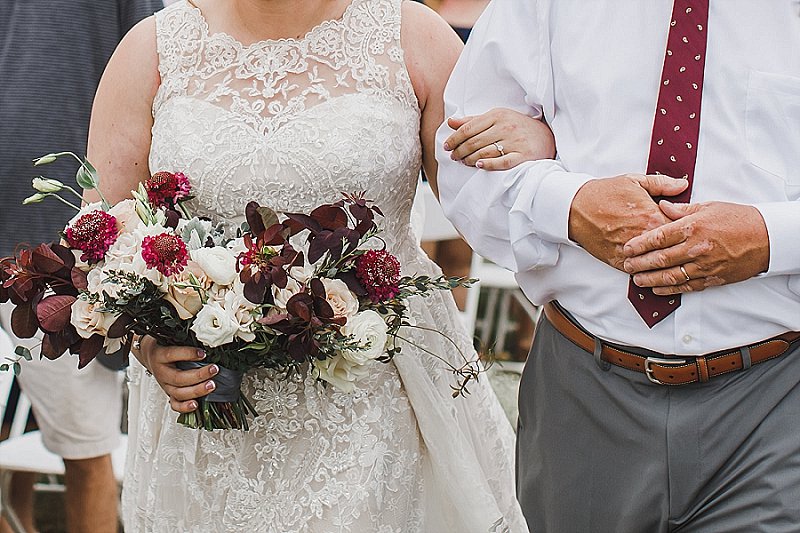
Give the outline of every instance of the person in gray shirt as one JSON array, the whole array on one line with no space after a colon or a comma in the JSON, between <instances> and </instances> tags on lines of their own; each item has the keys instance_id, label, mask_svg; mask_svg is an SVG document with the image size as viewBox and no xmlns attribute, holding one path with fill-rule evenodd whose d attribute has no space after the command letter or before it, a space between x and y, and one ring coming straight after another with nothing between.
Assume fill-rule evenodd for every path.
<instances>
[{"instance_id":1,"label":"person in gray shirt","mask_svg":"<svg viewBox=\"0 0 800 533\"><path fill-rule=\"evenodd\" d=\"M0 0L0 191L0 257L12 254L17 244L54 241L74 212L54 200L41 207L22 206L23 199L33 193L30 180L41 170L33 167L30 160L45 153L68 150L84 155L92 102L98 81L116 45L133 25L162 7L160 0L53 1L35 0ZM110 453L118 444L121 409L121 376L95 363L78 373L75 358L64 357L56 361L35 361L24 366L20 378L21 388L31 400L46 446L65 460L67 495L67 530L98 533L117 530L117 487L111 466ZM32 476L17 476L11 494L20 523L29 531L34 531L32 507ZM74 175L77 166L59 161L47 170L48 175L62 179ZM8 308L4 307L0 312L4 327L8 332Z\"/></svg>"}]
</instances>

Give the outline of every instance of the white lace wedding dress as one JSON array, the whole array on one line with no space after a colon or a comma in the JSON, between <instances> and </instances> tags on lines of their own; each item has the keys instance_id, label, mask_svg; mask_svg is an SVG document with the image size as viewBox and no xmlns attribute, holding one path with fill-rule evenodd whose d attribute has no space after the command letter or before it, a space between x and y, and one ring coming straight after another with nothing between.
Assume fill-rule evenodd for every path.
<instances>
[{"instance_id":1,"label":"white lace wedding dress","mask_svg":"<svg viewBox=\"0 0 800 533\"><path fill-rule=\"evenodd\" d=\"M324 388L310 378L300 382L272 381L261 371L247 374L243 388L258 412L250 431L195 431L179 426L163 391L135 360L130 367L129 449L123 495L124 529L131 532L487 533L528 531L514 496L513 432L485 378L470 387L470 397L452 399L450 385L455 381L442 362L407 344L391 364L376 364L370 377L351 395ZM354 0L340 19L323 23L298 40L264 41L245 46L227 34L210 31L201 11L183 0L156 14L161 83L155 101L150 170L183 171L194 184L194 212L239 224L246 201L254 199L279 211L303 211L339 199L342 191L364 191L385 211L384 236L390 251L398 256L406 273L437 275L440 271L420 249L410 227L410 212L420 165L419 110L400 48L400 0ZM441 294L412 304L413 320L455 338L467 355L474 356L450 294ZM405 334L417 344L458 364L460 356L442 336L413 329Z\"/></svg>"}]
</instances>

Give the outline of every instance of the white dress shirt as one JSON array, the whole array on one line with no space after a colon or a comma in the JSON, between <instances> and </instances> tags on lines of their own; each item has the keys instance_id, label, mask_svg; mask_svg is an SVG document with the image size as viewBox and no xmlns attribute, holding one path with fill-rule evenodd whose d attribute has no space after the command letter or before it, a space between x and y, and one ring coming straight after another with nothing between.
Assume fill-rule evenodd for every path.
<instances>
[{"instance_id":1,"label":"white dress shirt","mask_svg":"<svg viewBox=\"0 0 800 533\"><path fill-rule=\"evenodd\" d=\"M440 146L451 132L445 123L438 132L439 187L444 211L478 253L516 272L519 284L534 304L556 299L589 331L609 341L648 348L667 354L698 354L748 344L790 330L800 330L800 55L800 15L796 0L711 0L700 134L692 202L723 201L754 205L765 219L770 239L770 264L768 272L747 281L683 295L681 308L649 330L627 299L628 275L599 262L568 238L568 212L575 193L587 180L630 172L645 173L672 6L668 0L493 0L477 24L451 78L445 94L447 116L477 115L494 107L507 107L533 115L543 114L555 134L559 159L530 162L506 172L486 172L452 161Z\"/></svg>"}]
</instances>

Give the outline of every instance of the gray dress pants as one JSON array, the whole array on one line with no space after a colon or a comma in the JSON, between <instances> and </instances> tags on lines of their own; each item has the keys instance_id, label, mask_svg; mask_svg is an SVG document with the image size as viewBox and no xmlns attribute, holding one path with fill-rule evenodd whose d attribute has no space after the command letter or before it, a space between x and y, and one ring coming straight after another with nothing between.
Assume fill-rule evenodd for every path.
<instances>
[{"instance_id":1,"label":"gray dress pants","mask_svg":"<svg viewBox=\"0 0 800 533\"><path fill-rule=\"evenodd\" d=\"M517 457L518 497L532 533L785 532L800 532L800 349L743 371L711 379L708 383L674 387L651 384L644 375L613 366L602 369L591 354L579 349L542 318L521 380Z\"/></svg>"}]
</instances>

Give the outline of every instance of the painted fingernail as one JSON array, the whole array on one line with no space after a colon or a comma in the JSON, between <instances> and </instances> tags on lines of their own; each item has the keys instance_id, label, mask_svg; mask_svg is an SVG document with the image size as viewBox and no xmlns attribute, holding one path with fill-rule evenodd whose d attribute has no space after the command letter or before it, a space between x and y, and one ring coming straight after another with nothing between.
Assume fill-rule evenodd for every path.
<instances>
[{"instance_id":1,"label":"painted fingernail","mask_svg":"<svg viewBox=\"0 0 800 533\"><path fill-rule=\"evenodd\" d=\"M478 160L476 163L476 167L479 168L484 168L484 161L482 160Z\"/></svg>"},{"instance_id":2,"label":"painted fingernail","mask_svg":"<svg viewBox=\"0 0 800 533\"><path fill-rule=\"evenodd\" d=\"M198 359L203 359L207 356L206 355L205 351L201 349L197 349L197 355Z\"/></svg>"},{"instance_id":3,"label":"painted fingernail","mask_svg":"<svg viewBox=\"0 0 800 533\"><path fill-rule=\"evenodd\" d=\"M190 401L188 405L189 408L195 410L199 407L198 406L197 402L194 401Z\"/></svg>"},{"instance_id":4,"label":"painted fingernail","mask_svg":"<svg viewBox=\"0 0 800 533\"><path fill-rule=\"evenodd\" d=\"M444 150L449 151L451 150L450 145L448 142L445 142L443 146Z\"/></svg>"},{"instance_id":5,"label":"painted fingernail","mask_svg":"<svg viewBox=\"0 0 800 533\"><path fill-rule=\"evenodd\" d=\"M213 364L209 366L209 372L211 376L216 375L219 371L219 367L215 364Z\"/></svg>"},{"instance_id":6,"label":"painted fingernail","mask_svg":"<svg viewBox=\"0 0 800 533\"><path fill-rule=\"evenodd\" d=\"M214 381L208 381L205 385L205 389L209 391L211 391L215 389L216 387L216 385Z\"/></svg>"}]
</instances>

